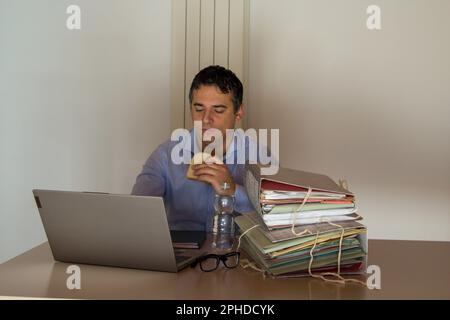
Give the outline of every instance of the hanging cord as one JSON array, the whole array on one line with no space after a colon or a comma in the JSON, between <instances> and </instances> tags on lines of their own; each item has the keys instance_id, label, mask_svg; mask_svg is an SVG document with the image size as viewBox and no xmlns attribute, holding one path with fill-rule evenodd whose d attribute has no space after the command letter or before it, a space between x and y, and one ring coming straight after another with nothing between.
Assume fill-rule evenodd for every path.
<instances>
[{"instance_id":1,"label":"hanging cord","mask_svg":"<svg viewBox=\"0 0 450 320\"><path fill-rule=\"evenodd\" d=\"M255 262L251 262L250 260L246 259L241 259L240 261L240 265L243 269L250 268L251 268L257 271L261 272L264 278L266 277L266 273L265 270L262 269L257 266ZM236 251L240 251L241 241L242 237L257 227L259 227L259 224L257 224L248 229L240 235L238 241L238 245L236 249Z\"/></svg>"},{"instance_id":2,"label":"hanging cord","mask_svg":"<svg viewBox=\"0 0 450 320\"><path fill-rule=\"evenodd\" d=\"M337 265L337 273L329 272L322 273L318 274L313 274L311 269L314 259L313 253L318 241L319 235L319 231L317 230L315 239L314 244L310 251L310 259L309 263L308 272L311 277L321 279L326 282L341 284L345 284L347 282L352 282L361 284L366 286L366 283L356 279L347 279L343 278L340 274L340 268L342 252L342 245L344 237L345 229L340 225L332 222L326 219L324 219L327 223L333 226L339 227L341 229L341 233L339 243L339 247ZM306 195L301 204L293 215L291 230L294 235L299 236L304 234L307 232L312 233L307 229L300 233L295 233L295 220L310 196L312 191L310 186ZM339 182L340 186L347 190L348 185L346 180L340 178ZM338 279L327 279L326 276L336 277Z\"/></svg>"},{"instance_id":3,"label":"hanging cord","mask_svg":"<svg viewBox=\"0 0 450 320\"><path fill-rule=\"evenodd\" d=\"M239 236L237 249L235 250L239 251L241 243L241 240L243 236L253 229L256 229L254 228L259 227L259 224L255 225L252 227L248 229Z\"/></svg>"},{"instance_id":4,"label":"hanging cord","mask_svg":"<svg viewBox=\"0 0 450 320\"><path fill-rule=\"evenodd\" d=\"M327 273L319 274L313 274L311 268L312 270L313 258L314 260L313 252L316 246L319 235L319 232L317 231L315 240L314 244L309 253L310 257L309 265L308 268L308 272L311 277L314 278L320 279L326 282L329 282L339 284L345 284L345 282L343 278L338 274ZM337 280L333 279L329 279L325 278L326 275L335 276L338 278Z\"/></svg>"},{"instance_id":5,"label":"hanging cord","mask_svg":"<svg viewBox=\"0 0 450 320\"><path fill-rule=\"evenodd\" d=\"M306 195L301 204L295 209L293 214L292 215L292 220L291 231L295 236L299 236L303 235L307 233L312 233L307 229L306 228L303 232L297 233L296 234L295 227L295 222L297 218L303 207L307 201L311 194L313 188L309 187Z\"/></svg>"},{"instance_id":6,"label":"hanging cord","mask_svg":"<svg viewBox=\"0 0 450 320\"><path fill-rule=\"evenodd\" d=\"M340 179L338 180L339 186L348 191L349 190L348 185L348 183L346 179ZM352 197L354 201L356 200L356 196L354 195L352 195Z\"/></svg>"},{"instance_id":7,"label":"hanging cord","mask_svg":"<svg viewBox=\"0 0 450 320\"><path fill-rule=\"evenodd\" d=\"M319 235L319 231L317 230L315 239L314 244L310 251L310 258L308 270L309 275L314 278L319 278L325 281L325 282L329 282L341 284L345 284L347 282L352 282L359 283L366 286L366 283L356 279L347 279L343 278L340 274L340 268L342 252L342 245L345 231L343 227L340 225L332 222L327 219L324 219L327 223L333 226L339 227L341 229L341 233L339 242L339 246L337 266L337 273L329 272L318 274L313 274L311 270L314 258L313 253L318 241ZM296 208L292 219L291 232L296 236L300 236L306 233L312 233L306 228L303 232L299 233L295 233L295 222L302 209L309 198L312 192L312 188L308 186L308 190L301 204ZM348 184L346 180L340 178L339 185L344 189L348 190ZM324 278L327 276L337 277L337 279L330 279Z\"/></svg>"},{"instance_id":8,"label":"hanging cord","mask_svg":"<svg viewBox=\"0 0 450 320\"><path fill-rule=\"evenodd\" d=\"M348 188L348 184L347 180L343 179L339 179L339 186L340 186L346 190L350 190Z\"/></svg>"},{"instance_id":9,"label":"hanging cord","mask_svg":"<svg viewBox=\"0 0 450 320\"><path fill-rule=\"evenodd\" d=\"M313 252L316 246L318 240L319 234L318 230L316 233L316 237L313 246L310 251L310 260L308 270L309 275L314 278L319 278L326 282L332 283L341 284L345 285L345 283L350 282L360 284L367 288L367 283L356 279L349 279L343 278L340 274L340 268L342 248L342 244L344 236L344 229L341 225L337 224L327 221L331 225L336 226L341 228L341 234L339 243L338 260L338 268L337 273L329 272L322 273L318 274L313 274L311 269L312 267L314 257ZM330 276L338 279L327 279L326 276Z\"/></svg>"}]
</instances>

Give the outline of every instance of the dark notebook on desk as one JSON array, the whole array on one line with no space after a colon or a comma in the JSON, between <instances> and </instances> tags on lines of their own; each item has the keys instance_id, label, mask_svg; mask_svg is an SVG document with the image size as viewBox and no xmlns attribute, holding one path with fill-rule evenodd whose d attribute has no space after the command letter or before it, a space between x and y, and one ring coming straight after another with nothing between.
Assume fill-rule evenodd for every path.
<instances>
[{"instance_id":1,"label":"dark notebook on desk","mask_svg":"<svg viewBox=\"0 0 450 320\"><path fill-rule=\"evenodd\" d=\"M200 249L203 244L206 238L206 233L203 231L177 231L171 230L170 232L172 240L173 246L174 248L187 249Z\"/></svg>"}]
</instances>

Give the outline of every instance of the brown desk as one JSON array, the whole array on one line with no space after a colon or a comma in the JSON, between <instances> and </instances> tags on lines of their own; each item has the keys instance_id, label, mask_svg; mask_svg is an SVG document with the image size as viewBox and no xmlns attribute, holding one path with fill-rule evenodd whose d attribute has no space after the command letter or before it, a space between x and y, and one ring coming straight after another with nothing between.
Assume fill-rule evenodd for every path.
<instances>
[{"instance_id":1,"label":"brown desk","mask_svg":"<svg viewBox=\"0 0 450 320\"><path fill-rule=\"evenodd\" d=\"M0 265L0 296L103 299L324 299L450 299L450 242L395 241L385 240L369 240L369 264L375 264L381 267L381 290L369 290L357 284L338 285L325 283L319 280L308 278L284 279L265 279L256 271L241 268L229 270L223 269L204 274L199 268L194 269L188 268L177 274L97 266L81 265L81 290L68 290L65 285L68 276L65 272L69 264L54 262L47 242L5 263Z\"/></svg>"}]
</instances>

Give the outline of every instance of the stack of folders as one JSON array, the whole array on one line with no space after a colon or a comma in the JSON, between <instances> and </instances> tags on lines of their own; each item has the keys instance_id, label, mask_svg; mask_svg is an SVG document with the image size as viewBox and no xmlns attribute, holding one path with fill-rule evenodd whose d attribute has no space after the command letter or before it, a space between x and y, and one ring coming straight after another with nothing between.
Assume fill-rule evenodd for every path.
<instances>
[{"instance_id":1,"label":"stack of folders","mask_svg":"<svg viewBox=\"0 0 450 320\"><path fill-rule=\"evenodd\" d=\"M261 175L258 166L253 166L246 176L246 187L250 198L257 211L244 214L236 218L236 222L241 232L246 234L241 238L241 248L267 273L276 277L287 277L326 273L352 274L365 272L367 260L367 231L365 226L359 222L362 218L357 213L353 194L337 184L326 176L306 172L280 168L280 173L272 177Z\"/></svg>"},{"instance_id":2,"label":"stack of folders","mask_svg":"<svg viewBox=\"0 0 450 320\"><path fill-rule=\"evenodd\" d=\"M295 225L301 225L318 223L325 220L330 221L347 221L356 220L360 218L356 213L357 209L355 205L353 196L340 193L327 192L313 189L302 207L301 205L309 189L301 187L268 180L262 180L261 184L260 201L263 220L269 229L283 228L291 225L294 219Z\"/></svg>"}]
</instances>

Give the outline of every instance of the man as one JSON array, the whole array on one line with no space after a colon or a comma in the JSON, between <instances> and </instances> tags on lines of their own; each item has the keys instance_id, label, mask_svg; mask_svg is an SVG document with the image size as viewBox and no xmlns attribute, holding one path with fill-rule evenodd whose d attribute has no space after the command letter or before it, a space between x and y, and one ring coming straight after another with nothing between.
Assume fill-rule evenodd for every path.
<instances>
[{"instance_id":1,"label":"man","mask_svg":"<svg viewBox=\"0 0 450 320\"><path fill-rule=\"evenodd\" d=\"M201 121L203 133L212 128L219 130L224 138L223 157L224 164L214 163L193 165L193 172L198 180L190 180L185 177L190 164L175 164L172 158L172 149L180 142L169 140L160 145L149 157L137 179L132 191L134 195L163 196L171 230L211 230L214 211L214 194L235 195L235 211L244 212L254 210L243 187L244 169L244 164L239 164L237 152L244 149L247 159L248 151L248 141L243 140L241 136L236 135L228 146L226 143L226 129L234 129L236 121L240 120L244 115L244 106L242 105L243 89L241 82L232 71L219 66L210 66L200 71L193 80L189 94L192 121ZM196 148L194 144L198 143L197 149L204 150L210 142L204 141L200 144L194 134L194 130L190 130L191 143L185 143L182 150L192 157ZM226 181L231 188L227 189L222 188Z\"/></svg>"}]
</instances>

